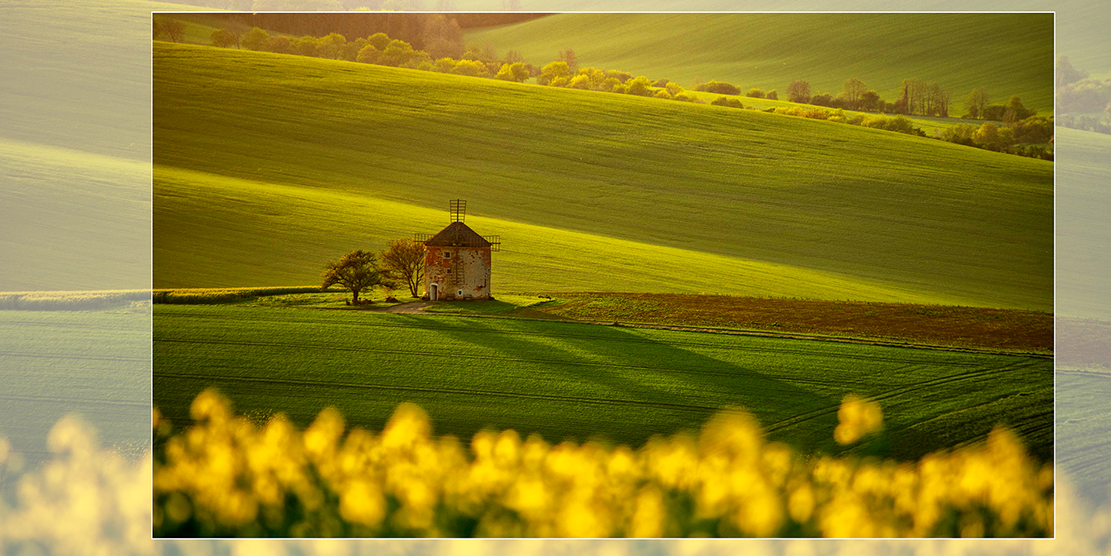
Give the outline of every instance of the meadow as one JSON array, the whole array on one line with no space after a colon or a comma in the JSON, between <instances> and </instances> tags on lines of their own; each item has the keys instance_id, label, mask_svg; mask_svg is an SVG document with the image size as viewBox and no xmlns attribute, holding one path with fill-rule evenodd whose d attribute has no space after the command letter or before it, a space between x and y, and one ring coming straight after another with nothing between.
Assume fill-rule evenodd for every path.
<instances>
[{"instance_id":1,"label":"meadow","mask_svg":"<svg viewBox=\"0 0 1111 556\"><path fill-rule=\"evenodd\" d=\"M981 440L996 424L1008 424L1038 458L1045 460L1052 450L1052 360L1042 357L1010 356L619 327L550 321L242 306L234 305L156 305L154 315L154 402L163 416L179 426L190 423L189 403L210 385L230 398L241 413L261 424L280 411L297 427L306 427L324 407L335 407L351 424L378 430L401 401L422 406L437 425L437 433L467 438L486 427L541 434L548 441L599 439L638 447L654 435L698 428L719 409L738 406L750 410L772 440L783 440L804 453L847 453L830 436L841 400L850 392L881 404L887 425L882 442L852 449L902 459L915 459L929 452Z\"/></svg>"},{"instance_id":2,"label":"meadow","mask_svg":"<svg viewBox=\"0 0 1111 556\"><path fill-rule=\"evenodd\" d=\"M343 62L155 42L154 287L226 287L312 283L324 262L354 248L367 248L415 232L434 232L447 223L446 199L468 198L471 226L483 234L501 234L506 243L496 258L495 291L571 290L693 292L970 305L1045 310L1052 308L1052 164L882 131L725 108L539 87ZM275 118L274 106L298 106Z\"/></svg>"},{"instance_id":3,"label":"meadow","mask_svg":"<svg viewBox=\"0 0 1111 556\"><path fill-rule=\"evenodd\" d=\"M0 405L6 418L0 422L0 436L9 439L11 451L20 453L21 467L34 468L51 456L47 443L47 432L64 416L76 414L99 430L99 442L134 460L150 449L150 435L146 428L150 409L150 304L131 302L106 303L98 310L71 310L88 303L89 295L79 296L71 303L59 302L60 294L51 291L55 299L53 308L40 299L27 310L0 310L0 372L4 386L0 396ZM0 475L0 485L12 475ZM8 469L13 472L18 468L10 463Z\"/></svg>"},{"instance_id":4,"label":"meadow","mask_svg":"<svg viewBox=\"0 0 1111 556\"><path fill-rule=\"evenodd\" d=\"M538 67L556 59L560 51L573 48L580 66L624 70L653 79L666 78L690 89L699 81L725 81L741 87L777 91L782 99L790 82L801 79L810 82L812 93L840 94L844 81L856 76L887 101L895 101L903 78L937 82L952 93L953 115L963 114L965 98L972 89L986 86L997 104L1003 104L1012 95L1018 95L1028 107L1050 115L1053 107L1053 14L895 14L764 13L710 14L658 13L654 14L564 13L492 29L467 32L466 39L482 45L489 40L500 52L515 50Z\"/></svg>"}]
</instances>

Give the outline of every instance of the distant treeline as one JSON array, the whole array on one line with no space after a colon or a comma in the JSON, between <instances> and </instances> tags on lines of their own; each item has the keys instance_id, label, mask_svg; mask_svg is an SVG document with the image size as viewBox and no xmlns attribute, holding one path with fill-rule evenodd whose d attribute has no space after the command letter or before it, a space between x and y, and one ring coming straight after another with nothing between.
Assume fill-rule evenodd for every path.
<instances>
[{"instance_id":1,"label":"distant treeline","mask_svg":"<svg viewBox=\"0 0 1111 556\"><path fill-rule=\"evenodd\" d=\"M229 303L266 296L285 295L307 293L318 293L323 290L318 286L298 286L294 287L231 288L191 289L164 289L154 290L152 295L148 292L153 303L162 304L212 304Z\"/></svg>"},{"instance_id":2,"label":"distant treeline","mask_svg":"<svg viewBox=\"0 0 1111 556\"><path fill-rule=\"evenodd\" d=\"M113 290L111 291L49 291L0 293L0 310L61 311L95 310L108 308L151 300L151 290Z\"/></svg>"},{"instance_id":3,"label":"distant treeline","mask_svg":"<svg viewBox=\"0 0 1111 556\"><path fill-rule=\"evenodd\" d=\"M579 66L575 52L570 48L559 52L558 59L539 69L525 62L519 53L510 50L500 59L491 43L464 45L459 23L443 14L405 14L428 16L422 19L408 18L403 21L420 22L419 37L432 52L414 47L413 43L379 32L350 41L341 33L333 32L321 37L310 34L297 37L270 33L257 26L249 29L243 19L229 18L227 26L212 33L212 45L357 62L519 82L535 77L537 85L607 92L697 103L705 102L666 78L654 80L624 71ZM900 88L900 97L894 102L886 102L857 78L847 80L838 96L825 93L811 94L809 83L799 79L787 85L787 101L837 110L832 112L818 108L781 107L765 110L774 113L820 119L922 136L927 134L913 125L906 115L949 117L950 94L935 83L905 78ZM966 102L969 113L963 118L990 120L978 128L967 123L950 127L934 138L995 151L1052 160L1052 145L1044 146L1052 136L1052 118L1040 118L1013 95L1006 105L992 105L986 88L973 89ZM154 18L154 37L179 40L182 23L171 18ZM693 90L739 97L741 88L729 83L711 81L697 84ZM752 88L747 93L748 97L778 100L778 92ZM710 104L744 109L740 100L721 96ZM844 115L845 110L880 112L878 116ZM1002 128L990 121L1003 121ZM260 16L289 14L254 14Z\"/></svg>"},{"instance_id":4,"label":"distant treeline","mask_svg":"<svg viewBox=\"0 0 1111 556\"><path fill-rule=\"evenodd\" d=\"M1089 72L1074 68L1066 55L1057 60L1056 85L1057 108L1059 113L1068 113L1057 116L1057 124L1066 127L1107 134L1111 134L1111 74L1101 80L1089 77Z\"/></svg>"}]
</instances>

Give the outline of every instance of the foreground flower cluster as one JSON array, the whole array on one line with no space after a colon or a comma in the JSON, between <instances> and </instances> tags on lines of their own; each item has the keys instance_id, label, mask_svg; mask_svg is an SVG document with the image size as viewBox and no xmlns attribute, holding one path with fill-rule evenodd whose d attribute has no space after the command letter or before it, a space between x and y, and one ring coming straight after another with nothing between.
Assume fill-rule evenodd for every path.
<instances>
[{"instance_id":1,"label":"foreground flower cluster","mask_svg":"<svg viewBox=\"0 0 1111 556\"><path fill-rule=\"evenodd\" d=\"M366 537L370 536L653 537L728 536L924 537L929 536L1053 536L1053 471L1031 460L1013 432L997 427L982 445L927 455L916 463L829 456L805 458L784 444L765 442L756 421L742 411L724 411L708 421L700 433L656 437L638 449L566 442L554 446L534 435L523 440L513 430L477 433L467 445L452 437L432 437L429 417L416 405L401 404L380 434L357 428L347 431L339 412L326 408L303 433L278 414L260 429L247 419L233 414L227 401L212 389L197 396L190 410L196 425L176 435L155 409L156 451L154 461L154 536L159 537L218 536ZM848 444L883 426L878 404L850 395L841 406L838 441Z\"/></svg>"}]
</instances>

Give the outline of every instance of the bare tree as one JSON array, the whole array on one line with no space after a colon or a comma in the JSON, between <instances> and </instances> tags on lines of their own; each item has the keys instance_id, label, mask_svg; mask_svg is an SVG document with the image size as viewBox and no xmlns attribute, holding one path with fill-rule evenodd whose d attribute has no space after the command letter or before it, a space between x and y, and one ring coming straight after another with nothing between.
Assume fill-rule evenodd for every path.
<instances>
[{"instance_id":1,"label":"bare tree","mask_svg":"<svg viewBox=\"0 0 1111 556\"><path fill-rule=\"evenodd\" d=\"M810 86L808 82L803 80L795 80L788 85L787 88L788 101L798 103L807 103L810 99Z\"/></svg>"},{"instance_id":2,"label":"bare tree","mask_svg":"<svg viewBox=\"0 0 1111 556\"><path fill-rule=\"evenodd\" d=\"M163 35L173 42L179 42L183 39L185 28L185 24L180 19L165 17L154 18L154 33L155 39Z\"/></svg>"},{"instance_id":3,"label":"bare tree","mask_svg":"<svg viewBox=\"0 0 1111 556\"><path fill-rule=\"evenodd\" d=\"M413 298L419 297L418 289L424 279L424 260L425 256L423 244L408 238L403 238L392 240L381 254L382 264L386 272L392 278L407 285Z\"/></svg>"},{"instance_id":4,"label":"bare tree","mask_svg":"<svg viewBox=\"0 0 1111 556\"><path fill-rule=\"evenodd\" d=\"M966 101L966 105L969 114L972 118L977 119L983 118L985 109L990 103L990 97L986 88L977 88L970 92L968 99Z\"/></svg>"},{"instance_id":5,"label":"bare tree","mask_svg":"<svg viewBox=\"0 0 1111 556\"><path fill-rule=\"evenodd\" d=\"M868 90L862 81L854 77L846 81L843 86L843 94L845 99L848 104L847 108L855 110L858 109L863 95Z\"/></svg>"}]
</instances>

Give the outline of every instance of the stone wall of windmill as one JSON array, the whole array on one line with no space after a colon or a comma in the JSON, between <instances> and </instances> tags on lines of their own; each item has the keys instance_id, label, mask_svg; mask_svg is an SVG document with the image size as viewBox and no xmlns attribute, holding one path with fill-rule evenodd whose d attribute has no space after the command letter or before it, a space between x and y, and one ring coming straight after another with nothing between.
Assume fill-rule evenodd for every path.
<instances>
[{"instance_id":1,"label":"stone wall of windmill","mask_svg":"<svg viewBox=\"0 0 1111 556\"><path fill-rule=\"evenodd\" d=\"M491 298L490 280L492 259L491 252L500 246L500 238L494 235L489 238L482 237L462 222L465 216L465 200L452 200L451 205L451 224L431 237L426 239L417 234L418 240L423 242L425 247L424 299L437 300L482 300Z\"/></svg>"},{"instance_id":2,"label":"stone wall of windmill","mask_svg":"<svg viewBox=\"0 0 1111 556\"><path fill-rule=\"evenodd\" d=\"M490 299L490 272L492 259L490 247L461 246L426 246L425 259L425 292L430 299L444 300Z\"/></svg>"}]
</instances>

